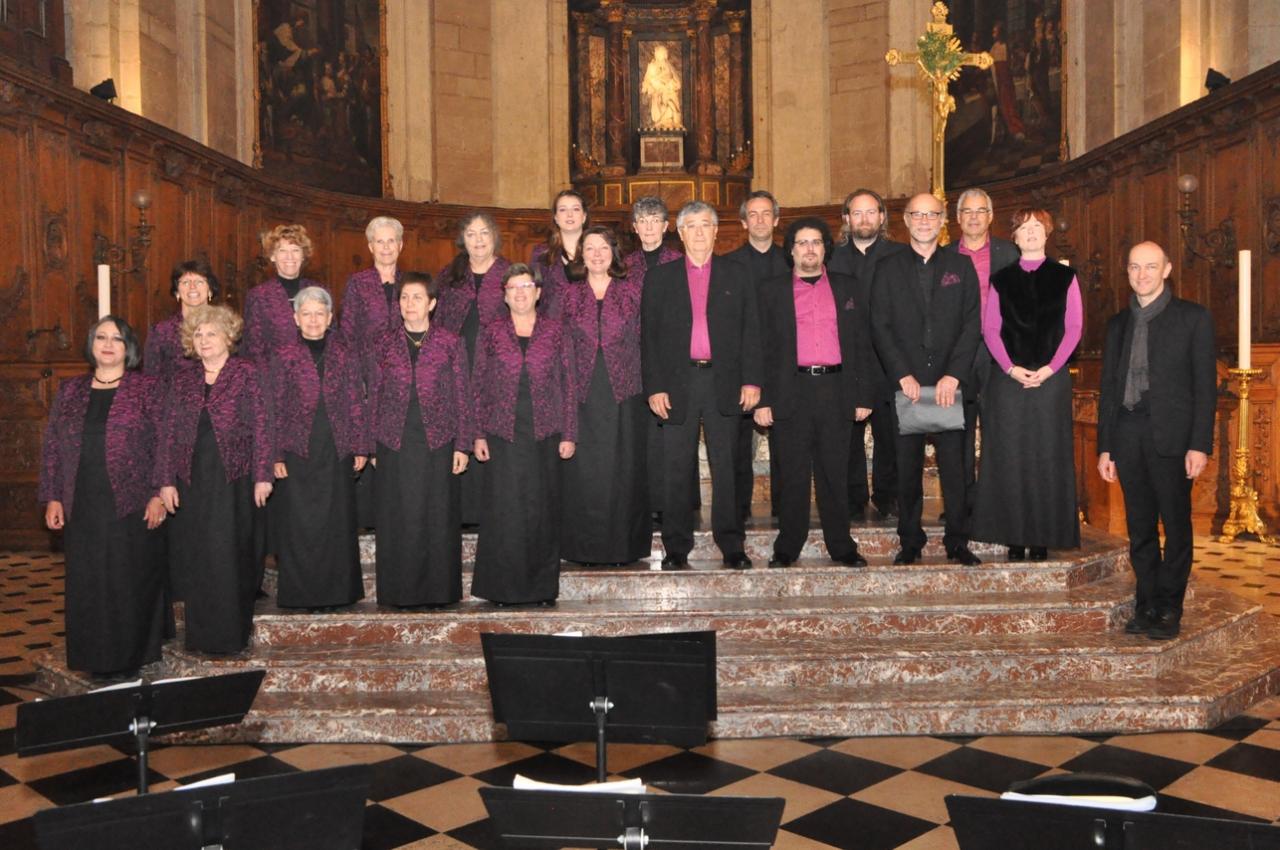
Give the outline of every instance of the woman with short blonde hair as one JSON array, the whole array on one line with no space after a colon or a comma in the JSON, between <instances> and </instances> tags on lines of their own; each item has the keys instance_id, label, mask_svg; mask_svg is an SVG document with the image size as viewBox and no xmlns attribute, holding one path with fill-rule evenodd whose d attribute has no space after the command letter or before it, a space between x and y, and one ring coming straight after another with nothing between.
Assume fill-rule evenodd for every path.
<instances>
[{"instance_id":1,"label":"woman with short blonde hair","mask_svg":"<svg viewBox=\"0 0 1280 850\"><path fill-rule=\"evenodd\" d=\"M302 268L313 253L313 244L304 225L299 224L283 224L263 233L261 237L264 257L274 266L274 275L249 291L245 299L243 345L245 357L264 363L281 347L293 341L297 334L292 301L301 289L313 286L329 289L323 283L302 277Z\"/></svg>"}]
</instances>

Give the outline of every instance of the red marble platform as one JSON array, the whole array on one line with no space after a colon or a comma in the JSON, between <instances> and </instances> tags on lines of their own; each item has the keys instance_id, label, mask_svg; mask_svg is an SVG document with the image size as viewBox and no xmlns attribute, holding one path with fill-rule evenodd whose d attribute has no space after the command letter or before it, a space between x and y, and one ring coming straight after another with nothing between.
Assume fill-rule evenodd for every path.
<instances>
[{"instance_id":1,"label":"red marble platform","mask_svg":"<svg viewBox=\"0 0 1280 850\"><path fill-rule=\"evenodd\" d=\"M447 610L417 613L380 608L372 597L372 539L362 541L370 599L333 613L313 614L278 609L269 598L258 605L251 648L233 657L208 658L172 643L149 676L202 675L248 668L267 669L262 692L245 723L210 734L214 740L439 742L501 739L504 730L492 722L478 635L486 631L607 635L710 629L717 630L719 719L711 727L717 737L800 735L979 734L998 732L1127 732L1211 727L1280 687L1280 627L1252 601L1193 582L1179 639L1162 643L1124 634L1121 626L1131 613L1132 585L1124 542L1085 528L1083 547L1044 563L1002 563L1003 548L974 546L986 563L972 568L948 563L935 543L915 566L893 566L896 538L887 525L857 526L856 535L872 565L860 571L830 564L816 532L792 569L764 569L774 531L749 530L747 548L757 567L747 571L723 570L707 533L699 532L691 571L661 572L652 561L616 568L563 567L560 602L553 608L498 608L473 599ZM66 669L58 652L41 658L43 684L56 694L84 690L89 684ZM469 559L475 544L469 537L463 556Z\"/></svg>"}]
</instances>

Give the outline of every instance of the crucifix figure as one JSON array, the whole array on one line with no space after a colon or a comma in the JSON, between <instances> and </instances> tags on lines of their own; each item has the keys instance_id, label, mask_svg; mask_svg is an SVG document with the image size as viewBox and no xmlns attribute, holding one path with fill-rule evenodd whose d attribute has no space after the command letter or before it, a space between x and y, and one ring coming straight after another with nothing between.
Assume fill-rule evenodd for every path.
<instances>
[{"instance_id":1,"label":"crucifix figure","mask_svg":"<svg viewBox=\"0 0 1280 850\"><path fill-rule=\"evenodd\" d=\"M904 52L894 48L886 53L885 60L891 66L914 60L932 92L932 194L945 204L944 163L945 130L949 115L956 110L955 98L948 91L949 82L958 77L963 66L975 66L984 70L991 67L994 58L987 52L975 53L965 52L947 20L949 10L944 2L935 2L931 8L932 22L926 24L926 32L918 39L916 52ZM944 225L940 241L943 245L948 241L947 229Z\"/></svg>"}]
</instances>

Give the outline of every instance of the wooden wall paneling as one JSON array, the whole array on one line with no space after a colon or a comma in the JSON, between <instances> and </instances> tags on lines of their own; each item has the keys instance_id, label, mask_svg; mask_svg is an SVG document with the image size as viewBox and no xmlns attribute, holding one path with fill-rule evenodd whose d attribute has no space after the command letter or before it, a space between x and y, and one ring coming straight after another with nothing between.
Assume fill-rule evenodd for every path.
<instances>
[{"instance_id":1,"label":"wooden wall paneling","mask_svg":"<svg viewBox=\"0 0 1280 850\"><path fill-rule=\"evenodd\" d=\"M33 306L33 287L39 270L34 265L35 256L31 248L33 238L30 231L32 224L28 216L10 216L3 229L8 236L0 240L0 358L15 359L25 356L27 340ZM17 178L0 180L0 210L10 211L29 210L42 206L25 200L24 195L34 194L27 185L32 179L27 163L29 130L7 122L0 124L0 174L12 175ZM54 201L49 215L61 213L65 223L65 210ZM64 224L62 246L65 251L66 237Z\"/></svg>"}]
</instances>

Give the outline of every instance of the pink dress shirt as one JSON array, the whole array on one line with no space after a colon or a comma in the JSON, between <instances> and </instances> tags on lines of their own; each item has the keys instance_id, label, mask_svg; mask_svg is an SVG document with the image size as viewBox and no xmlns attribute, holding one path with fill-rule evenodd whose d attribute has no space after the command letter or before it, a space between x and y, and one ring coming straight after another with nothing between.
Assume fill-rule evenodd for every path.
<instances>
[{"instance_id":1,"label":"pink dress shirt","mask_svg":"<svg viewBox=\"0 0 1280 850\"><path fill-rule=\"evenodd\" d=\"M1083 324L1083 313L1082 298L1077 278L1073 278L1067 293L1063 337L1049 365L1055 374L1060 371L1081 339ZM1002 318L998 293L993 289L982 311L982 330L984 339L992 356L999 365L1002 372L1007 374L1014 365L1001 338ZM1035 271L1045 260L1022 260L1018 263L1024 271Z\"/></svg>"},{"instance_id":2,"label":"pink dress shirt","mask_svg":"<svg viewBox=\"0 0 1280 850\"><path fill-rule=\"evenodd\" d=\"M985 312L990 286L991 256L991 243L989 237L983 247L975 251L970 251L962 240L958 246L959 254L970 257L975 269L980 283L980 304L981 314L985 316Z\"/></svg>"},{"instance_id":3,"label":"pink dress shirt","mask_svg":"<svg viewBox=\"0 0 1280 850\"><path fill-rule=\"evenodd\" d=\"M834 366L842 363L838 332L836 305L825 268L819 279L813 284L807 283L797 275L793 275L793 294L796 314L797 364L802 367L811 366Z\"/></svg>"},{"instance_id":4,"label":"pink dress shirt","mask_svg":"<svg viewBox=\"0 0 1280 850\"><path fill-rule=\"evenodd\" d=\"M690 341L689 354L691 360L712 360L712 354L707 321L707 308L712 257L701 267L697 266L686 255L685 262L692 312L692 331Z\"/></svg>"}]
</instances>

